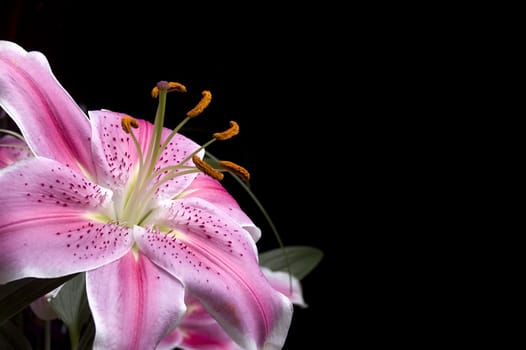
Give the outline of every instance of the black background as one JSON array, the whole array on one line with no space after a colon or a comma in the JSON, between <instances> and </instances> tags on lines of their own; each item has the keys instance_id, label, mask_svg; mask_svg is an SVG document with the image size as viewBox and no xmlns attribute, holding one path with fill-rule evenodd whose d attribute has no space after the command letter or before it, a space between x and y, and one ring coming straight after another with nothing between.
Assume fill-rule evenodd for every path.
<instances>
[{"instance_id":1,"label":"black background","mask_svg":"<svg viewBox=\"0 0 526 350\"><path fill-rule=\"evenodd\" d=\"M352 179L352 160L345 150L352 149L352 132L348 131L350 94L341 94L347 83L341 67L342 53L351 47L343 38L334 14L340 11L323 8L318 4L295 6L270 5L264 2L232 5L199 2L161 1L138 4L89 1L43 1L28 0L1 2L0 38L15 41L27 50L41 51L46 55L56 77L77 102L90 110L103 108L126 113L138 118L153 119L157 102L150 97L150 90L158 80L179 81L187 86L189 93L168 95L167 126L173 127L200 98L201 90L212 91L212 103L204 113L189 124L185 133L199 142L208 141L210 133L228 128L228 120L236 120L242 129L238 137L222 143L216 142L208 150L218 158L231 160L246 167L251 173L251 188L270 215L285 245L310 245L322 249L325 255L319 266L302 281L307 309L296 309L285 349L316 348L318 344L347 341L354 334L346 315L339 311L351 302L352 277L350 268L345 276L336 268L351 262L351 250L346 257L336 255L334 245L344 246L351 235L352 207L346 194L351 183L342 187L342 181ZM258 244L261 252L279 246L265 219L247 194L232 179L224 183L263 231L263 237ZM336 323L346 323L346 334L339 333ZM342 210L347 212L343 218L338 215ZM334 318L342 314L343 321Z\"/></svg>"}]
</instances>

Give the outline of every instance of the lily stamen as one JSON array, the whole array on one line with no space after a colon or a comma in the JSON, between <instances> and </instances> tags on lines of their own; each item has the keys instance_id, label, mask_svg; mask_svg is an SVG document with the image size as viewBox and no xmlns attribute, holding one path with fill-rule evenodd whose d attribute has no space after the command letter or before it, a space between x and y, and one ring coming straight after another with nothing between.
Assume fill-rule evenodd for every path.
<instances>
[{"instance_id":1,"label":"lily stamen","mask_svg":"<svg viewBox=\"0 0 526 350\"><path fill-rule=\"evenodd\" d=\"M214 168L209 164L195 155L192 158L192 159L196 167L204 173L210 176L215 179L220 181L224 178L224 174L223 174Z\"/></svg>"},{"instance_id":2,"label":"lily stamen","mask_svg":"<svg viewBox=\"0 0 526 350\"><path fill-rule=\"evenodd\" d=\"M195 117L203 112L206 107L210 104L212 96L210 92L211 91L205 90L203 91L202 92L202 98L196 106L185 114L188 118L192 118Z\"/></svg>"},{"instance_id":3,"label":"lily stamen","mask_svg":"<svg viewBox=\"0 0 526 350\"><path fill-rule=\"evenodd\" d=\"M214 133L209 141L198 147L178 163L159 167L159 160L165 149L169 147L170 142L185 124L192 118L197 116L203 112L211 102L211 93L207 89L202 92L202 98L193 109L186 113L186 117L162 141L162 131L164 122L166 103L166 96L169 91L176 91L185 92L186 88L182 84L164 81L160 81L152 90L152 96L159 98L157 111L152 132L152 138L147 153L143 154L142 149L132 129L140 127L138 121L131 117L126 115L121 119L122 128L126 133L130 134L137 150L140 160L139 170L135 179L129 183L133 184L126 196L121 218L139 217L141 222L150 215L150 200L163 185L174 178L200 171L220 181L225 177L222 171L230 171L246 181L250 178L247 170L231 162L226 162L223 170L215 168L200 158L197 154L217 140L228 140L239 133L239 125L234 121L230 121L230 128L224 131ZM194 164L188 163L192 159Z\"/></svg>"},{"instance_id":4,"label":"lily stamen","mask_svg":"<svg viewBox=\"0 0 526 350\"><path fill-rule=\"evenodd\" d=\"M214 139L222 141L225 140L229 139L235 136L239 133L239 125L234 121L230 121L230 128L222 132L217 132L213 134Z\"/></svg>"},{"instance_id":5,"label":"lily stamen","mask_svg":"<svg viewBox=\"0 0 526 350\"><path fill-rule=\"evenodd\" d=\"M169 92L173 91L182 92L186 92L187 90L185 86L184 85L177 82L175 82L159 81L156 86L152 89L151 94L153 98L157 98L159 94L159 91L162 90Z\"/></svg>"},{"instance_id":6,"label":"lily stamen","mask_svg":"<svg viewBox=\"0 0 526 350\"><path fill-rule=\"evenodd\" d=\"M250 173L243 167L237 164L230 161L227 161L223 160L218 162L218 165L222 168L233 173L241 178L244 182L248 182L250 178Z\"/></svg>"},{"instance_id":7,"label":"lily stamen","mask_svg":"<svg viewBox=\"0 0 526 350\"><path fill-rule=\"evenodd\" d=\"M122 117L121 124L121 125L124 131L128 134L130 134L132 128L137 128L140 126L139 125L136 119L130 116L126 115Z\"/></svg>"},{"instance_id":8,"label":"lily stamen","mask_svg":"<svg viewBox=\"0 0 526 350\"><path fill-rule=\"evenodd\" d=\"M183 92L187 89L181 84L172 82L161 81L152 89L152 96L158 97L159 101L150 143L147 152L143 155L142 149L133 130L139 127L139 122L131 116L124 115L121 120L122 130L130 135L134 143L139 156L140 162L136 177L132 180L124 201L120 217L124 220L134 217L136 222L144 222L153 211L151 207L152 199L162 186L174 178L198 172L202 172L219 181L224 179L224 172L228 171L237 176L245 182L249 182L250 176L248 171L239 165L229 161L219 161L216 168L200 158L198 154L217 140L221 141L230 139L239 133L239 125L234 121L229 122L230 126L227 130L213 133L211 139L198 147L176 164L161 166L159 162L163 153L169 146L171 141L184 125L192 118L201 114L211 101L211 93L207 90L202 92L203 97L194 108L187 112L186 116L163 140L162 136L166 105L166 96L169 91L178 91ZM192 159L193 164L189 163Z\"/></svg>"},{"instance_id":9,"label":"lily stamen","mask_svg":"<svg viewBox=\"0 0 526 350\"><path fill-rule=\"evenodd\" d=\"M123 130L128 134L130 134L135 146L139 156L139 170L140 172L144 165L144 159L143 155L142 150L136 137L132 130L132 128L136 129L139 128L139 124L137 120L134 118L128 115L124 115L121 120L121 125Z\"/></svg>"},{"instance_id":10,"label":"lily stamen","mask_svg":"<svg viewBox=\"0 0 526 350\"><path fill-rule=\"evenodd\" d=\"M221 140L226 140L238 134L239 130L238 124L234 121L230 121L230 128L222 132L218 132L213 134L213 138L202 145L183 160L181 163L182 164L190 159L196 154L210 145L214 142L218 140L223 141ZM180 129L179 125L174 131ZM188 117L183 121L183 122L187 121ZM166 141L165 144L166 146Z\"/></svg>"},{"instance_id":11,"label":"lily stamen","mask_svg":"<svg viewBox=\"0 0 526 350\"><path fill-rule=\"evenodd\" d=\"M160 146L160 149L164 150L172 139L189 120L194 117L202 113L203 110L208 106L211 101L211 92L205 89L202 93L203 97L193 109L188 112L186 117L174 128L170 134ZM181 92L186 92L186 88L181 84L172 82L168 83L161 81L157 85L154 89L154 91L157 87L157 95L160 90L159 89L163 90L167 92L172 91L169 89L175 89L179 88ZM202 146L200 149L195 151L182 162L183 163L190 159L190 158L200 150L206 146ZM162 101L158 101L160 105L165 103L165 100L161 97ZM164 107L162 112L164 116ZM155 124L157 125L157 116Z\"/></svg>"}]
</instances>

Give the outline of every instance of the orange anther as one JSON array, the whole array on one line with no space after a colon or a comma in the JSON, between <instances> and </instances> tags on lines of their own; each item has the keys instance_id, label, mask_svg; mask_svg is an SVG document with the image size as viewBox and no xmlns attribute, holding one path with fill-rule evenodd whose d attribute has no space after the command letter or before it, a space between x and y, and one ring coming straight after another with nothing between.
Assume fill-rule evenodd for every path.
<instances>
[{"instance_id":1,"label":"orange anther","mask_svg":"<svg viewBox=\"0 0 526 350\"><path fill-rule=\"evenodd\" d=\"M210 165L195 155L192 158L192 159L196 167L203 172L208 175L215 179L220 181L224 178L224 174L220 172L215 169Z\"/></svg>"},{"instance_id":2,"label":"orange anther","mask_svg":"<svg viewBox=\"0 0 526 350\"><path fill-rule=\"evenodd\" d=\"M240 177L243 181L248 182L250 178L250 175L248 171L243 167L237 164L230 161L219 161L219 166L231 172Z\"/></svg>"},{"instance_id":3,"label":"orange anther","mask_svg":"<svg viewBox=\"0 0 526 350\"><path fill-rule=\"evenodd\" d=\"M210 104L212 96L210 91L206 90L205 90L203 91L202 92L202 96L203 96L199 102L194 108L187 112L187 117L192 118L202 113L205 108Z\"/></svg>"},{"instance_id":4,"label":"orange anther","mask_svg":"<svg viewBox=\"0 0 526 350\"><path fill-rule=\"evenodd\" d=\"M129 134L131 132L131 128L138 128L139 126L138 121L134 118L130 116L126 115L122 117L121 121L121 125L124 131Z\"/></svg>"},{"instance_id":5,"label":"orange anther","mask_svg":"<svg viewBox=\"0 0 526 350\"><path fill-rule=\"evenodd\" d=\"M230 128L222 132L217 132L213 134L213 137L217 140L226 140L238 134L239 132L239 125L234 121L230 121Z\"/></svg>"}]
</instances>

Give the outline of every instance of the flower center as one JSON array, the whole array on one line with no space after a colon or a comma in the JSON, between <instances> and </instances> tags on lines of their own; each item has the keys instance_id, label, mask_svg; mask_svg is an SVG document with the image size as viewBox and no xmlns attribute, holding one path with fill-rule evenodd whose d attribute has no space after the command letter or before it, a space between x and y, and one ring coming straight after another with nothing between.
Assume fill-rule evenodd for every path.
<instances>
[{"instance_id":1,"label":"flower center","mask_svg":"<svg viewBox=\"0 0 526 350\"><path fill-rule=\"evenodd\" d=\"M167 93L173 91L186 92L186 88L180 83L161 81L152 89L152 97L158 98L158 105L151 136L151 140L147 148L144 152L133 130L139 128L139 124L137 120L129 116L124 116L121 121L122 130L131 136L138 156L138 165L128 181L122 200L116 211L116 219L129 226L149 224L158 205L158 198L157 194L161 187L174 178L198 172L202 172L218 180L223 180L223 172L227 171L239 177L244 181L249 181L249 173L243 167L228 161L218 161L216 168L197 156L201 151L217 140L226 140L238 134L239 130L238 123L230 121L230 128L225 131L213 133L211 140L198 147L176 164L164 165L160 160L163 153L168 147L173 138L189 120L201 114L211 102L211 93L207 91L202 91L202 98L196 106L186 113L186 117L163 139L163 131Z\"/></svg>"}]
</instances>

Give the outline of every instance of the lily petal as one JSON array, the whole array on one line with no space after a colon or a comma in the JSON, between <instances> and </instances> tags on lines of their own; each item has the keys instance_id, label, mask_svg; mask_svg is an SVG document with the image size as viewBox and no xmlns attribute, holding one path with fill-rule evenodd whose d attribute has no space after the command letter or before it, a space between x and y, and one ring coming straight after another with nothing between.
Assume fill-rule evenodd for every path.
<instances>
[{"instance_id":1,"label":"lily petal","mask_svg":"<svg viewBox=\"0 0 526 350\"><path fill-rule=\"evenodd\" d=\"M233 341L215 320L207 325L202 323L190 325L186 325L184 329L176 328L169 336L165 337L156 349L157 350L170 350L176 348L186 350L241 350L243 349Z\"/></svg>"},{"instance_id":2,"label":"lily petal","mask_svg":"<svg viewBox=\"0 0 526 350\"><path fill-rule=\"evenodd\" d=\"M55 311L51 305L51 300L57 296L63 286L63 284L53 290L38 298L29 305L31 309L40 319L45 320L51 320L59 318L58 314Z\"/></svg>"},{"instance_id":3,"label":"lily petal","mask_svg":"<svg viewBox=\"0 0 526 350\"><path fill-rule=\"evenodd\" d=\"M179 349L181 343L183 339L183 335L181 331L177 328L175 328L175 329L162 339L161 341L155 349L156 350L168 350Z\"/></svg>"},{"instance_id":4,"label":"lily petal","mask_svg":"<svg viewBox=\"0 0 526 350\"><path fill-rule=\"evenodd\" d=\"M134 231L136 241L141 249L152 261L165 269L183 283L190 293L197 297L206 309L241 347L248 350L265 348L278 349L283 346L291 322L293 309L292 304L287 297L273 288L263 274L258 264L257 253L253 239L239 224L206 201L195 198L184 198L172 203L167 209L165 224L173 230L166 235L152 229L144 233Z\"/></svg>"},{"instance_id":5,"label":"lily petal","mask_svg":"<svg viewBox=\"0 0 526 350\"><path fill-rule=\"evenodd\" d=\"M256 243L261 237L261 231L241 208L237 202L218 181L207 175L200 173L186 190L183 194L183 197L195 197L204 199L225 211L239 224L250 233Z\"/></svg>"},{"instance_id":6,"label":"lily petal","mask_svg":"<svg viewBox=\"0 0 526 350\"><path fill-rule=\"evenodd\" d=\"M156 350L170 350L175 348L179 348L185 350L221 350L226 349L237 350L241 349L225 332L204 308L197 298L187 293L185 296L185 301L188 309L182 321L177 328L167 335L159 345ZM304 302L300 282L298 279L285 272L279 271L273 271L265 267L261 267L263 272L271 284L274 288L281 291L296 305L303 307L307 306Z\"/></svg>"},{"instance_id":7,"label":"lily petal","mask_svg":"<svg viewBox=\"0 0 526 350\"><path fill-rule=\"evenodd\" d=\"M241 348L234 342L217 322L216 320L212 318L204 308L197 298L187 293L185 296L185 302L187 306L187 311L181 324L165 337L155 350L170 350L175 348L179 348L185 350L241 350Z\"/></svg>"},{"instance_id":8,"label":"lily petal","mask_svg":"<svg viewBox=\"0 0 526 350\"><path fill-rule=\"evenodd\" d=\"M98 267L119 258L130 249L132 242L129 228L123 227L111 222L102 222L90 218L107 205L112 196L112 192L92 183L81 175L59 163L49 159L37 157L19 161L0 171L0 203L5 203L0 211L0 284L24 277L58 277Z\"/></svg>"},{"instance_id":9,"label":"lily petal","mask_svg":"<svg viewBox=\"0 0 526 350\"><path fill-rule=\"evenodd\" d=\"M18 138L10 135L6 135L0 138L0 168L2 168L13 163L15 161L31 157L32 155L29 151L25 142Z\"/></svg>"},{"instance_id":10,"label":"lily petal","mask_svg":"<svg viewBox=\"0 0 526 350\"><path fill-rule=\"evenodd\" d=\"M294 304L304 308L308 306L305 302L303 296L302 288L299 280L295 277L283 271L273 271L265 267L261 267L262 270L266 277L274 288L282 293L288 297L292 302Z\"/></svg>"},{"instance_id":11,"label":"lily petal","mask_svg":"<svg viewBox=\"0 0 526 350\"><path fill-rule=\"evenodd\" d=\"M45 56L37 51L28 52L15 43L7 41L0 41L0 105L11 117L19 127L32 151L37 155L54 159L78 171L84 170L94 174L90 143L91 133L89 122L86 115L56 79Z\"/></svg>"},{"instance_id":12,"label":"lily petal","mask_svg":"<svg viewBox=\"0 0 526 350\"><path fill-rule=\"evenodd\" d=\"M99 183L115 188L124 186L139 163L139 153L130 136L123 131L121 124L121 120L125 114L107 110L89 111L90 118L94 132L93 137L93 151L96 156L99 172L98 177ZM155 166L155 170L168 166L179 164L182 160L199 147L196 143L180 134L176 134L161 155ZM193 181L197 174L187 174L168 181L162 185L157 193L158 198L170 198L178 194ZM133 130L140 146L143 157L147 154L148 148L152 140L152 134L153 124L141 119L137 119L139 127ZM164 127L162 141L166 140L171 131ZM205 150L201 150L198 155L202 156ZM184 164L192 165L190 160Z\"/></svg>"},{"instance_id":13,"label":"lily petal","mask_svg":"<svg viewBox=\"0 0 526 350\"><path fill-rule=\"evenodd\" d=\"M115 262L95 270L87 272L86 284L88 300L96 326L94 349L115 350L125 349L130 350L154 349L164 336L174 328L183 316L186 310L184 302L184 289L178 281L164 271L153 264L143 255L131 252Z\"/></svg>"}]
</instances>

